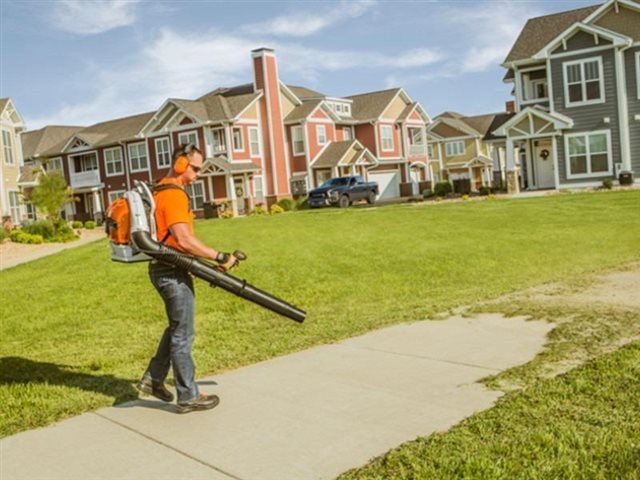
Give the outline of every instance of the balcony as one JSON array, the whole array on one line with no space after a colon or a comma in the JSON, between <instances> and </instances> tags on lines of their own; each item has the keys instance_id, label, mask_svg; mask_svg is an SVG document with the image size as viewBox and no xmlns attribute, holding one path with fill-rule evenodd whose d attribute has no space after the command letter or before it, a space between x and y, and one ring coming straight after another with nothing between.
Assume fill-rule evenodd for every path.
<instances>
[{"instance_id":1,"label":"balcony","mask_svg":"<svg viewBox=\"0 0 640 480\"><path fill-rule=\"evenodd\" d=\"M98 170L89 170L84 172L72 173L70 176L71 183L71 187L75 189L98 186L102 184Z\"/></svg>"},{"instance_id":2,"label":"balcony","mask_svg":"<svg viewBox=\"0 0 640 480\"><path fill-rule=\"evenodd\" d=\"M409 146L409 156L412 157L423 157L427 155L427 145L418 144L414 144Z\"/></svg>"}]
</instances>

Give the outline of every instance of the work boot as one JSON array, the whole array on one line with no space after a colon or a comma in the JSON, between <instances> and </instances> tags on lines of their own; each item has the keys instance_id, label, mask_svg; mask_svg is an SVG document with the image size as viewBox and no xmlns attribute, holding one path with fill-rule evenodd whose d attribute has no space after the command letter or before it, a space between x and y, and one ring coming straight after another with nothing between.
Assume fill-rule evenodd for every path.
<instances>
[{"instance_id":1,"label":"work boot","mask_svg":"<svg viewBox=\"0 0 640 480\"><path fill-rule=\"evenodd\" d=\"M177 404L177 413L181 413L180 414L198 410L206 410L211 409L215 407L219 404L219 397L216 395L210 395L200 394L197 398L191 401Z\"/></svg>"},{"instance_id":2,"label":"work boot","mask_svg":"<svg viewBox=\"0 0 640 480\"><path fill-rule=\"evenodd\" d=\"M165 386L163 382L153 380L147 377L143 377L137 385L136 384L137 389L149 395L151 395L165 402L171 402L174 400L174 396Z\"/></svg>"}]
</instances>

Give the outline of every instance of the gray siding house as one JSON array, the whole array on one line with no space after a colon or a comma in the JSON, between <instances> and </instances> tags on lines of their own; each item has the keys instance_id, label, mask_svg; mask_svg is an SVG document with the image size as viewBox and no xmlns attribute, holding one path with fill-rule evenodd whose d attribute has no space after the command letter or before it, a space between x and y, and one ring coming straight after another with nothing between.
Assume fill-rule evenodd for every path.
<instances>
[{"instance_id":1,"label":"gray siding house","mask_svg":"<svg viewBox=\"0 0 640 480\"><path fill-rule=\"evenodd\" d=\"M640 0L609 0L603 4L531 19L527 22L503 64L508 70L504 81L514 85L515 107L516 114L493 133L506 137L507 163L507 182L510 191L590 187L601 185L604 179L628 180L630 173L636 183L640 183Z\"/></svg>"}]
</instances>

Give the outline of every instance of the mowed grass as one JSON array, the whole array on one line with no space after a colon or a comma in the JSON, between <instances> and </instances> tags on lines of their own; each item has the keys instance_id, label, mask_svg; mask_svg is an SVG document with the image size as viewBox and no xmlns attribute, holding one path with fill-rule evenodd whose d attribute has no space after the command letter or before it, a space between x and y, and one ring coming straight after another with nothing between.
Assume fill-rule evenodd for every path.
<instances>
[{"instance_id":1,"label":"mowed grass","mask_svg":"<svg viewBox=\"0 0 640 480\"><path fill-rule=\"evenodd\" d=\"M640 260L640 191L630 191L511 200L389 206L376 208L308 211L273 216L196 222L197 235L220 250L244 249L250 259L233 274L308 311L308 318L302 326L197 280L197 336L194 351L199 377L401 322L421 320L456 307L496 297L520 289ZM0 436L5 436L86 411L137 397L133 384L145 369L166 323L162 302L148 280L145 264L124 265L111 262L105 240L0 272L1 315L0 338Z\"/></svg>"},{"instance_id":2,"label":"mowed grass","mask_svg":"<svg viewBox=\"0 0 640 480\"><path fill-rule=\"evenodd\" d=\"M344 473L339 480L437 479L640 479L640 401L639 388L640 368L640 343L635 343L597 359L554 379L542 381L527 390L506 395L491 409L477 414L445 433L436 434L405 444L363 468Z\"/></svg>"}]
</instances>

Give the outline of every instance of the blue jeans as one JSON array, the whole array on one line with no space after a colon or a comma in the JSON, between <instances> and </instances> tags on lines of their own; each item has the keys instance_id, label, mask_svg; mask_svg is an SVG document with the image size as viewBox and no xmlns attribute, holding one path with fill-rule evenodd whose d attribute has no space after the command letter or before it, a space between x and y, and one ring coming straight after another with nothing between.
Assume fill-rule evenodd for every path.
<instances>
[{"instance_id":1,"label":"blue jeans","mask_svg":"<svg viewBox=\"0 0 640 480\"><path fill-rule=\"evenodd\" d=\"M195 297L192 278L186 271L160 263L151 262L149 266L149 275L152 283L162 298L164 302L169 324L162 336L155 355L151 360L144 376L156 381L164 381L168 374L170 366L172 365L177 394L177 399L179 403L187 402L198 397L199 393L195 378L195 367L192 356L192 347L195 334Z\"/></svg>"}]
</instances>

